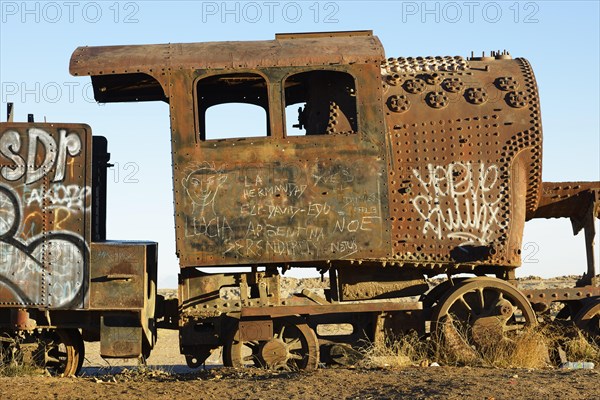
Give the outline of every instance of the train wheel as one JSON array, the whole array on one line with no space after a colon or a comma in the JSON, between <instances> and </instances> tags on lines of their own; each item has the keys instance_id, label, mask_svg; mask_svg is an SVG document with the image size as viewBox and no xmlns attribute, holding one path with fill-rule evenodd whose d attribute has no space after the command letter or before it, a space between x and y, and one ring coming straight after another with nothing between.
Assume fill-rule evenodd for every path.
<instances>
[{"instance_id":1,"label":"train wheel","mask_svg":"<svg viewBox=\"0 0 600 400\"><path fill-rule=\"evenodd\" d=\"M234 334L223 347L223 362L225 366L238 368L249 367L262 367L265 365L260 356L260 352L261 342L257 341L241 341L239 338L239 330L236 329Z\"/></svg>"},{"instance_id":2,"label":"train wheel","mask_svg":"<svg viewBox=\"0 0 600 400\"><path fill-rule=\"evenodd\" d=\"M252 366L263 367L276 370L313 370L318 367L319 359L319 345L315 332L306 324L295 318L282 318L274 320L274 337L267 341L239 341L239 331L235 332L233 338L224 348L224 364L228 366L239 367Z\"/></svg>"},{"instance_id":3,"label":"train wheel","mask_svg":"<svg viewBox=\"0 0 600 400\"><path fill-rule=\"evenodd\" d=\"M77 329L57 329L43 332L41 340L44 342L45 350L44 365L51 374L57 376L71 376L75 375L80 371L84 358L84 345L81 335Z\"/></svg>"},{"instance_id":4,"label":"train wheel","mask_svg":"<svg viewBox=\"0 0 600 400\"><path fill-rule=\"evenodd\" d=\"M451 280L453 281L448 280L444 281L433 288L424 294L420 296L419 301L423 303L423 310L429 310L435 307L443 296L443 295L449 291L454 287L467 278L455 278Z\"/></svg>"},{"instance_id":5,"label":"train wheel","mask_svg":"<svg viewBox=\"0 0 600 400\"><path fill-rule=\"evenodd\" d=\"M574 319L574 323L590 337L591 339L600 344L600 299L596 299L595 301L591 301L583 307Z\"/></svg>"},{"instance_id":6,"label":"train wheel","mask_svg":"<svg viewBox=\"0 0 600 400\"><path fill-rule=\"evenodd\" d=\"M537 323L535 314L529 302L518 290L509 284L499 279L486 277L480 277L465 280L446 293L440 300L432 316L432 332L451 355L460 362L472 362L479 358L478 352L483 355L487 350L504 342L510 342L527 327Z\"/></svg>"}]
</instances>

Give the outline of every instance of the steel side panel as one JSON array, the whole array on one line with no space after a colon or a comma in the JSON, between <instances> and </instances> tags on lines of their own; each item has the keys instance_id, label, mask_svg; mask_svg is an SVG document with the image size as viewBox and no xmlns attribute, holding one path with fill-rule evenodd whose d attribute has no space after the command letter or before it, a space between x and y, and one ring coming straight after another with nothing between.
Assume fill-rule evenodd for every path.
<instances>
[{"instance_id":1,"label":"steel side panel","mask_svg":"<svg viewBox=\"0 0 600 400\"><path fill-rule=\"evenodd\" d=\"M109 242L92 243L91 250L90 289L90 309L96 309L123 310L140 309L144 308L144 300L146 296L145 281L147 246L145 242L140 243L120 242Z\"/></svg>"},{"instance_id":2,"label":"steel side panel","mask_svg":"<svg viewBox=\"0 0 600 400\"><path fill-rule=\"evenodd\" d=\"M76 309L84 307L86 300L89 257L91 198L91 130L88 125L76 124L0 123L0 306L18 306L47 308Z\"/></svg>"},{"instance_id":3,"label":"steel side panel","mask_svg":"<svg viewBox=\"0 0 600 400\"><path fill-rule=\"evenodd\" d=\"M194 76L184 71L172 76L173 88L171 108L177 247L181 267L269 263L306 263L345 259L385 257L390 251L386 148L380 97L380 74L378 65L336 67L350 69L356 80L359 132L350 134L319 135L284 138L278 103L274 102L271 118L272 137L224 140L201 141L194 131L193 98L183 93L193 93ZM285 74L305 71L305 69L266 69L261 71L275 88Z\"/></svg>"}]
</instances>

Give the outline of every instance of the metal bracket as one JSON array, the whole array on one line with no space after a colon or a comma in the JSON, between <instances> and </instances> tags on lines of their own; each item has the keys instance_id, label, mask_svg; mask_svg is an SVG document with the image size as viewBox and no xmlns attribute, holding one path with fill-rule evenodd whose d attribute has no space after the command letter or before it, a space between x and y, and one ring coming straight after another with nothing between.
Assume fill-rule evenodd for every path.
<instances>
[{"instance_id":1,"label":"metal bracket","mask_svg":"<svg viewBox=\"0 0 600 400\"><path fill-rule=\"evenodd\" d=\"M265 340L269 340L273 338L273 323L271 319L267 320L262 320L240 321L238 326L240 339L242 341Z\"/></svg>"}]
</instances>

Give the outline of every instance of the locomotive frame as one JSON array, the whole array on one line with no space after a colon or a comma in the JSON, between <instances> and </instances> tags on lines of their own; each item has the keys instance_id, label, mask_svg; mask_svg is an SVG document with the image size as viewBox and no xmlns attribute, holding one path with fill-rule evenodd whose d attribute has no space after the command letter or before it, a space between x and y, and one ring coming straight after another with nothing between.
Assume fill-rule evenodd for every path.
<instances>
[{"instance_id":1,"label":"locomotive frame","mask_svg":"<svg viewBox=\"0 0 600 400\"><path fill-rule=\"evenodd\" d=\"M561 318L569 318L593 335L599 335L600 290L594 256L594 219L600 216L600 182L541 182L541 119L536 81L528 61L503 52L466 59L459 57L385 58L383 47L372 31L278 34L273 41L94 47L80 47L74 51L69 69L74 76L90 76L97 102L166 101L170 108L177 255L180 263L178 299L166 300L156 295L156 242L111 242L105 239L107 143L81 124L1 123L0 193L5 216L0 238L3 259L0 263L0 321L5 346L30 346L30 356L69 376L81 367L84 340L100 340L102 357L148 357L159 327L180 330L180 351L191 367L199 367L216 347L223 346L224 365L314 369L321 361L344 363L345 355L364 338L373 341L415 330L423 335L446 332L452 317L469 326L478 347L509 336L538 321L536 313L546 312L553 301L566 303ZM575 234L584 229L588 268L574 289L518 290L514 269L520 266L523 226L528 219L570 217ZM213 136L208 124L210 107L239 102L265 111L263 130L225 139ZM290 268L316 268L329 275L331 286L322 296L307 291L283 299L279 275ZM345 323L353 328L347 335L326 336L318 326ZM197 268L249 266L250 273L205 273ZM430 290L426 278L445 273L450 279ZM298 107L298 122L292 127L285 109ZM225 299L221 292L231 286L240 292L236 299ZM70 193L66 205L57 192ZM68 350L56 357L58 343Z\"/></svg>"}]
</instances>

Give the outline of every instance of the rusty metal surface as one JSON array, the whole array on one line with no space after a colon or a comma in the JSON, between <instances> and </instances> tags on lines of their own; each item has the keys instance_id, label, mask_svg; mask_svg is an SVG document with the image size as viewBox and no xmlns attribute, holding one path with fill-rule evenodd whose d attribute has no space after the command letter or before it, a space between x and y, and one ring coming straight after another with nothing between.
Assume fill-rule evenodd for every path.
<instances>
[{"instance_id":1,"label":"rusty metal surface","mask_svg":"<svg viewBox=\"0 0 600 400\"><path fill-rule=\"evenodd\" d=\"M399 281L397 270L393 268L372 267L362 270L360 274L356 274L356 270L344 269L340 269L337 274L337 282L340 301L350 301L380 299L399 298L404 297L417 296L422 294L430 289L424 278L423 273L416 269L403 271L402 277Z\"/></svg>"},{"instance_id":2,"label":"rusty metal surface","mask_svg":"<svg viewBox=\"0 0 600 400\"><path fill-rule=\"evenodd\" d=\"M91 248L90 279L90 309L125 309L129 310L137 308L142 309L146 305L146 301L149 296L148 289L148 282L147 265L157 261L148 258L149 254L157 253L151 247L156 247L156 243L140 242L129 242L110 241L106 242L92 243Z\"/></svg>"},{"instance_id":3,"label":"rusty metal surface","mask_svg":"<svg viewBox=\"0 0 600 400\"><path fill-rule=\"evenodd\" d=\"M225 65L212 65L210 70L202 62L203 55L220 52L198 52L196 48L207 44L179 45L183 52L196 58L186 68L169 70L154 74L164 87L169 82L168 96L171 108L174 173L174 196L176 212L177 250L182 267L290 262L315 264L330 259L363 258L385 258L390 249L384 129L380 96L379 61L383 54L377 38L368 36L330 38L281 39L276 41L282 56L260 50L273 45L270 41L236 44L252 51L254 55L240 53L247 62L236 65L235 72L263 77L271 100L268 106L270 135L262 138L221 141L201 140L197 116L188 111L195 108L197 79L232 73L233 69L222 70ZM355 87L351 93L342 87L331 94L332 99L357 95L353 102L357 110L342 121L350 130L329 129L321 135L285 138L281 101L278 93L288 76L324 69L353 76ZM114 49L117 56L131 50L134 54L143 48ZM329 104L331 114L339 114L338 104ZM86 65L85 71L97 78L99 73ZM324 50L307 53L306 48L318 49L321 45ZM110 58L111 49L103 49L103 55ZM258 57L264 62L257 64L251 57ZM345 51L341 45L352 47L353 51ZM102 90L101 85L95 81L97 92ZM235 161L229 156L233 150L236 154ZM147 47L143 53L150 53L153 48ZM320 99L318 91L311 96ZM335 102L344 107L344 100ZM354 58L357 51L364 53Z\"/></svg>"},{"instance_id":4,"label":"rusty metal surface","mask_svg":"<svg viewBox=\"0 0 600 400\"><path fill-rule=\"evenodd\" d=\"M535 210L541 181L541 143L542 137L538 94L534 76L528 62L523 59L512 60L506 53L494 56L467 60L459 57L390 58L383 63L384 97L387 101L386 118L390 148L388 159L390 166L390 196L393 249L393 257L401 263L416 263L433 269L456 263L493 264L507 266L520 266L521 240L526 211L529 215Z\"/></svg>"},{"instance_id":5,"label":"rusty metal surface","mask_svg":"<svg viewBox=\"0 0 600 400\"><path fill-rule=\"evenodd\" d=\"M100 356L108 358L132 358L139 357L142 353L142 328L139 324L139 316L134 314L108 314L101 317L101 323Z\"/></svg>"},{"instance_id":6,"label":"rusty metal surface","mask_svg":"<svg viewBox=\"0 0 600 400\"><path fill-rule=\"evenodd\" d=\"M297 34L294 38L282 35L275 40L264 41L214 42L180 44L165 44L132 46L78 47L71 56L70 71L72 75L110 75L114 74L143 73L156 77L166 72L181 69L213 69L232 68L239 69L278 66L324 65L379 62L384 56L381 44L376 36L368 35L342 35L330 37L329 33L308 35Z\"/></svg>"},{"instance_id":7,"label":"rusty metal surface","mask_svg":"<svg viewBox=\"0 0 600 400\"><path fill-rule=\"evenodd\" d=\"M600 286L582 286L584 287L566 288L540 289L526 289L521 291L531 303L543 303L548 304L552 302L580 300L600 296Z\"/></svg>"},{"instance_id":8,"label":"rusty metal surface","mask_svg":"<svg viewBox=\"0 0 600 400\"><path fill-rule=\"evenodd\" d=\"M392 311L422 310L422 303L418 302L372 302L370 303L352 303L340 304L318 305L282 306L266 307L244 307L241 311L241 317L255 317L264 316L277 317L295 315L316 315L340 313L366 313Z\"/></svg>"},{"instance_id":9,"label":"rusty metal surface","mask_svg":"<svg viewBox=\"0 0 600 400\"><path fill-rule=\"evenodd\" d=\"M585 214L590 206L594 206L594 214L596 218L600 218L600 182L544 182L539 205L532 218L572 218L578 220L585 218Z\"/></svg>"},{"instance_id":10,"label":"rusty metal surface","mask_svg":"<svg viewBox=\"0 0 600 400\"><path fill-rule=\"evenodd\" d=\"M273 320L251 320L249 321L240 321L238 324L239 336L239 340L243 341L256 340L269 340L273 338Z\"/></svg>"},{"instance_id":11,"label":"rusty metal surface","mask_svg":"<svg viewBox=\"0 0 600 400\"><path fill-rule=\"evenodd\" d=\"M368 257L385 257L387 244L387 202L380 199L386 197L385 163L381 120L369 116L379 114L381 105L377 103L377 66L371 63L328 67L332 72L358 74L355 90L363 96L357 106L363 122L357 132L290 137L284 137L283 105L275 93L271 94L269 136L259 138L231 140L200 140L201 130L195 130L194 116L185 110L194 105L194 96L179 95L171 104L174 154L174 188L176 215L177 249L182 267L265 263L311 263L322 260ZM269 86L284 85L285 76L315 70L308 67L265 68L259 71ZM178 71L171 76L174 82L189 83L182 93L194 93L194 80L208 75L215 76L229 71ZM334 91L333 98L348 94ZM317 91L313 96L323 99Z\"/></svg>"},{"instance_id":12,"label":"rusty metal surface","mask_svg":"<svg viewBox=\"0 0 600 400\"><path fill-rule=\"evenodd\" d=\"M582 277L582 281L590 285L595 285L598 281L596 264L595 243L596 232L595 219L600 217L600 182L544 182L539 206L532 218L555 218L566 217L570 218L573 230L573 234L577 235L582 229L584 230L587 265L587 270Z\"/></svg>"},{"instance_id":13,"label":"rusty metal surface","mask_svg":"<svg viewBox=\"0 0 600 400\"><path fill-rule=\"evenodd\" d=\"M521 238L526 217L534 215L541 190L541 124L536 83L529 63L504 53L466 60L460 57L385 58L377 37L356 33L281 35L275 41L206 43L147 46L126 46L77 49L72 57L71 73L92 76L96 97L104 101L127 101L126 95L111 90L116 87L127 88L129 97L148 95L148 86L164 89L156 95L169 100L171 115L177 248L181 267L270 263L303 266L350 266L346 260L414 266L436 272L471 270L473 265L500 265L510 269L520 265ZM248 88L261 95L246 101L263 107L269 116L266 137L207 141L203 113L214 104L231 102ZM283 111L295 85L308 84L303 75L325 70L339 79L321 80L313 96L322 100L299 116L299 125L319 135L293 136L286 132ZM345 73L353 76L352 98L344 97L349 84L335 88ZM315 122L314 107L328 106L329 121ZM240 50L235 61L230 58L233 49ZM165 69L155 70L158 57ZM119 84L111 87L111 79L117 79ZM142 72L150 79L139 79Z\"/></svg>"},{"instance_id":14,"label":"rusty metal surface","mask_svg":"<svg viewBox=\"0 0 600 400\"><path fill-rule=\"evenodd\" d=\"M91 194L91 131L88 125L76 124L0 123L0 306L5 307L17 306L51 308L83 308L88 285Z\"/></svg>"}]
</instances>

